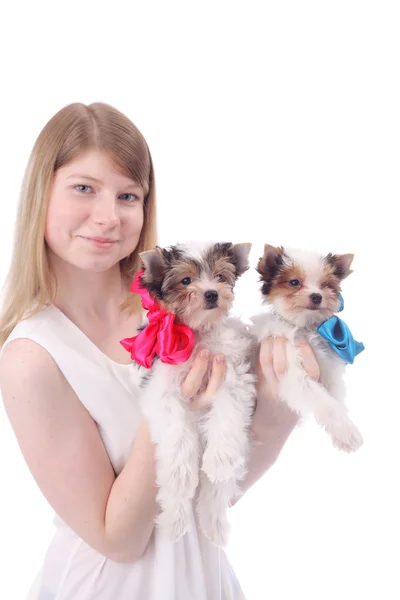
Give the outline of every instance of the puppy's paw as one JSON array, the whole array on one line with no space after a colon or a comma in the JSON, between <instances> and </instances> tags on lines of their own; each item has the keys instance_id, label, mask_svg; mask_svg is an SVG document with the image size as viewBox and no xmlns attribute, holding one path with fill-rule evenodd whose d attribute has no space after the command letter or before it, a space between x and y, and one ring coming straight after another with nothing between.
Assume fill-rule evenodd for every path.
<instances>
[{"instance_id":1,"label":"puppy's paw","mask_svg":"<svg viewBox=\"0 0 400 600\"><path fill-rule=\"evenodd\" d=\"M173 542L177 541L186 534L190 526L191 519L190 512L190 504L186 502L182 502L175 507L173 511L161 511L156 520L156 523L162 535Z\"/></svg>"},{"instance_id":2,"label":"puppy's paw","mask_svg":"<svg viewBox=\"0 0 400 600\"><path fill-rule=\"evenodd\" d=\"M229 540L230 527L227 519L225 511L221 511L221 514L216 514L215 509L213 511L213 506L207 506L203 504L198 506L198 513L200 526L203 533L213 544L222 547L226 547Z\"/></svg>"},{"instance_id":3,"label":"puppy's paw","mask_svg":"<svg viewBox=\"0 0 400 600\"><path fill-rule=\"evenodd\" d=\"M350 453L358 450L363 445L363 439L361 434L357 427L349 420L344 422L330 424L325 427L327 432L331 436L333 445L340 450Z\"/></svg>"}]
</instances>

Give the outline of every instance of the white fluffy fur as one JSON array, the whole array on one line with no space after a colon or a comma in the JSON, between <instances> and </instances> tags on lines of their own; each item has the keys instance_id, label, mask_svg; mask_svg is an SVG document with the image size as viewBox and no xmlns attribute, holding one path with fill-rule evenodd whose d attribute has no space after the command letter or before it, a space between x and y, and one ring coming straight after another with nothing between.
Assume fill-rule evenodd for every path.
<instances>
[{"instance_id":1,"label":"white fluffy fur","mask_svg":"<svg viewBox=\"0 0 400 600\"><path fill-rule=\"evenodd\" d=\"M192 240L185 242L181 242L176 246L180 248L179 249L192 258L199 260L202 260L206 251L210 249L215 244L209 240L198 240L194 241Z\"/></svg>"},{"instance_id":2,"label":"white fluffy fur","mask_svg":"<svg viewBox=\"0 0 400 600\"><path fill-rule=\"evenodd\" d=\"M196 332L196 342L192 357L182 365L168 365L157 360L153 366L141 398L141 408L149 424L152 439L156 446L157 484L159 488L157 500L161 508L157 521L159 527L171 540L177 540L188 530L191 520L193 498L197 495L197 512L201 528L205 535L216 544L222 546L226 544L229 530L226 512L230 502L238 490L238 481L244 476L249 448L249 428L255 404L255 377L251 374L254 340L246 326L235 318L225 317L208 330L202 333ZM224 353L226 360L227 372L225 381L214 398L210 410L193 412L188 410L180 393L181 383L186 376L199 349L208 349L211 354Z\"/></svg>"},{"instance_id":3,"label":"white fluffy fur","mask_svg":"<svg viewBox=\"0 0 400 600\"><path fill-rule=\"evenodd\" d=\"M288 368L286 374L280 379L279 388L280 399L286 403L292 410L303 416L313 413L316 420L327 432L331 437L333 444L338 448L348 452L357 450L362 443L361 434L349 417L344 403L345 395L344 373L345 363L330 347L327 341L316 332L316 327L302 327L286 321L271 308L271 312L258 315L252 318L254 334L260 343L267 336L282 336L287 339L287 354ZM306 339L312 348L320 368L320 381L316 382L309 377L302 366L300 354L296 344L299 339Z\"/></svg>"}]
</instances>

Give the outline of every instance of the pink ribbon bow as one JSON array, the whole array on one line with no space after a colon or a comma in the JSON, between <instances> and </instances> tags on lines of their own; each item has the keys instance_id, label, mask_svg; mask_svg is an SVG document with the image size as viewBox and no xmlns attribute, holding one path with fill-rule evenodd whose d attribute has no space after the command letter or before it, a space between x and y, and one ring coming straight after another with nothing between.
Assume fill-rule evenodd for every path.
<instances>
[{"instance_id":1,"label":"pink ribbon bow","mask_svg":"<svg viewBox=\"0 0 400 600\"><path fill-rule=\"evenodd\" d=\"M175 324L176 315L168 312L159 305L140 284L140 278L144 271L140 271L136 275L130 291L140 294L143 308L147 310L149 323L138 335L132 338L125 338L119 342L131 355L132 360L147 368L151 367L155 356L159 357L162 362L169 364L177 364L185 362L191 355L194 345L194 335L192 329L186 325Z\"/></svg>"}]
</instances>

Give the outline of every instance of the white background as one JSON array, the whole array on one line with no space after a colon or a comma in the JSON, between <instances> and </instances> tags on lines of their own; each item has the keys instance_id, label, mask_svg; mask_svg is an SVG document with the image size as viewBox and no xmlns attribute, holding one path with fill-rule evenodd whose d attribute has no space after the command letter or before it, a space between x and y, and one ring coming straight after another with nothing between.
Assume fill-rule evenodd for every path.
<instances>
[{"instance_id":1,"label":"white background","mask_svg":"<svg viewBox=\"0 0 400 600\"><path fill-rule=\"evenodd\" d=\"M399 599L399 464L398 315L399 290L398 223L400 123L398 3L380 0L204 2L48 2L10 2L0 16L1 106L0 141L1 196L0 209L0 280L4 281L9 263L16 204L23 172L34 141L47 120L64 105L74 101L106 101L127 114L146 136L154 159L158 190L161 243L170 244L182 239L207 238L253 242L252 263L261 255L264 242L356 254L355 272L344 285L346 307L343 317L367 349L347 371L349 409L365 438L365 446L354 456L341 455L312 421L294 433L275 466L231 512L234 533L228 552L249 600L318 600ZM52 514L23 462L9 425L4 418L1 455L1 555L0 599L22 600L42 560L52 532ZM246 317L258 309L260 301L255 273L247 273L237 289L237 311Z\"/></svg>"}]
</instances>

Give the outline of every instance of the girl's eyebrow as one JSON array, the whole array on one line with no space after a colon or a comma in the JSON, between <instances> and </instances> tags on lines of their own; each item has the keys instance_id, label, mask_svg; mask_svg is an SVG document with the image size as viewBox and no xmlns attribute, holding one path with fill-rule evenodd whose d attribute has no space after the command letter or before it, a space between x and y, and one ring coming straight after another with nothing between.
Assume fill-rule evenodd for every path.
<instances>
[{"instance_id":1,"label":"girl's eyebrow","mask_svg":"<svg viewBox=\"0 0 400 600\"><path fill-rule=\"evenodd\" d=\"M76 178L80 178L90 180L98 183L102 183L101 181L91 176L79 173L75 173L68 176L67 175L67 179Z\"/></svg>"},{"instance_id":2,"label":"girl's eyebrow","mask_svg":"<svg viewBox=\"0 0 400 600\"><path fill-rule=\"evenodd\" d=\"M81 173L74 173L66 177L66 179L79 178L93 181L94 182L102 184L103 182L91 176ZM141 186L132 180L130 180L124 185L136 188L141 189Z\"/></svg>"}]
</instances>

